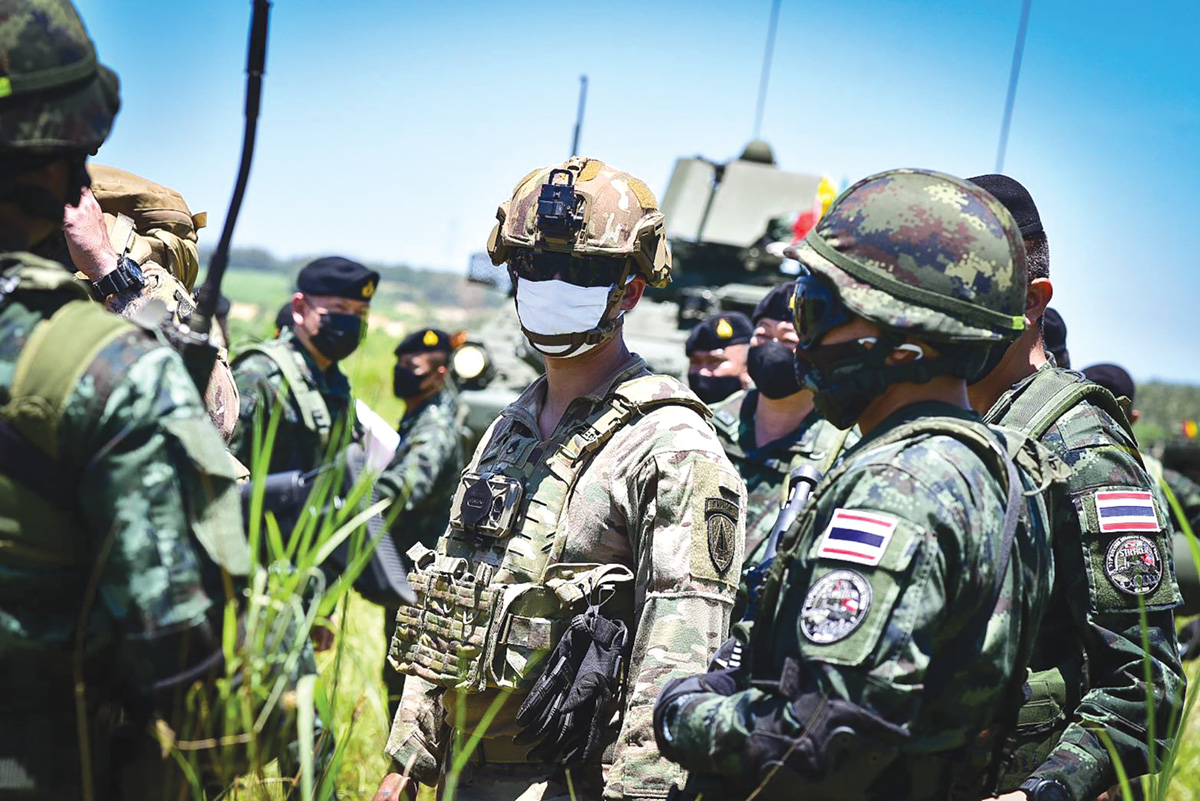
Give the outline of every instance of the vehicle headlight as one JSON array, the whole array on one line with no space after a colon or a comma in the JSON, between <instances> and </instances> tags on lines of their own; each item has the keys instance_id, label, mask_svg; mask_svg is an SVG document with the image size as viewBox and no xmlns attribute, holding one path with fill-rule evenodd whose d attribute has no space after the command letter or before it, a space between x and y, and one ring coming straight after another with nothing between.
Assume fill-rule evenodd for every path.
<instances>
[{"instance_id":1,"label":"vehicle headlight","mask_svg":"<svg viewBox=\"0 0 1200 801\"><path fill-rule=\"evenodd\" d=\"M486 350L481 344L468 342L456 349L451 358L451 370L456 382L463 386L486 383L487 375L491 366L491 360Z\"/></svg>"}]
</instances>

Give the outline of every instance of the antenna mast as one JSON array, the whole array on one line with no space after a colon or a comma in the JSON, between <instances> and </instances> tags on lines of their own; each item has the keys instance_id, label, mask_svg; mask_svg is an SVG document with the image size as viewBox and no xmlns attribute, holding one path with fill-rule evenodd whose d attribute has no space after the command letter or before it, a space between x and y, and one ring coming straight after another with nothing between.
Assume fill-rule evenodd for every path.
<instances>
[{"instance_id":1,"label":"antenna mast","mask_svg":"<svg viewBox=\"0 0 1200 801\"><path fill-rule=\"evenodd\" d=\"M759 139L761 134L761 128L768 86L778 19L782 0L772 0L772 6L768 32L760 77L760 82L752 139Z\"/></svg>"},{"instance_id":2,"label":"antenna mast","mask_svg":"<svg viewBox=\"0 0 1200 801\"><path fill-rule=\"evenodd\" d=\"M574 130L573 139L570 156L575 156L579 154L579 144L586 102L587 86L587 75L580 75L580 90L576 124Z\"/></svg>"},{"instance_id":3,"label":"antenna mast","mask_svg":"<svg viewBox=\"0 0 1200 801\"><path fill-rule=\"evenodd\" d=\"M1031 5L1031 0L1023 0L1021 16L1013 56L997 154L995 173L1002 174L1012 116L1023 53Z\"/></svg>"}]
</instances>

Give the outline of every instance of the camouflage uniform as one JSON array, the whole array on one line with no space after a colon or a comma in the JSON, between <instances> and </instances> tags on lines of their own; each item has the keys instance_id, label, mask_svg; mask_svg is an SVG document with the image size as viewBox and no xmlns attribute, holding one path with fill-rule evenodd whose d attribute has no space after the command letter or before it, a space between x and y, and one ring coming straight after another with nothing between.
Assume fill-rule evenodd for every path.
<instances>
[{"instance_id":1,"label":"camouflage uniform","mask_svg":"<svg viewBox=\"0 0 1200 801\"><path fill-rule=\"evenodd\" d=\"M1162 493L1163 507L1174 525L1172 544L1176 579L1182 599L1182 605L1174 611L1177 617L1192 616L1200 613L1200 565L1196 564L1187 535L1184 530L1185 522L1195 536L1200 530L1200 485L1182 473L1164 466L1159 459L1143 453L1142 457L1147 471ZM1167 498L1168 491L1178 505L1183 517L1171 505Z\"/></svg>"},{"instance_id":2,"label":"camouflage uniform","mask_svg":"<svg viewBox=\"0 0 1200 801\"><path fill-rule=\"evenodd\" d=\"M754 415L758 394L756 390L736 393L713 407L713 421L724 450L746 485L747 509L744 570L757 564L785 497L787 480L791 469L802 463L810 464L823 473L827 472L843 452L858 440L858 431L838 429L812 411L792 433L760 447L756 447Z\"/></svg>"},{"instance_id":3,"label":"camouflage uniform","mask_svg":"<svg viewBox=\"0 0 1200 801\"><path fill-rule=\"evenodd\" d=\"M231 443L231 451L242 463L253 468L253 428L260 419L264 434L276 402L283 406L269 465L269 474L290 470L311 471L325 460L332 435L340 427L353 424L353 409L349 382L335 362L321 372L312 357L290 330L284 330L278 339L262 343L234 359L233 368L240 399L239 419ZM291 387L278 360L290 360L295 367L302 386Z\"/></svg>"},{"instance_id":4,"label":"camouflage uniform","mask_svg":"<svg viewBox=\"0 0 1200 801\"><path fill-rule=\"evenodd\" d=\"M454 735L483 734L457 787L458 799L547 799L567 796L568 777L578 798L663 798L682 771L661 759L651 734L651 711L658 690L672 677L701 669L728 631L743 546L744 490L707 421L709 410L676 379L651 374L640 357L633 356L572 402L545 440L538 423L549 389L546 376L538 378L489 428L462 476L446 530L433 553L419 544L410 551L416 606L400 608L389 658L408 678L386 748L398 767L426 784L436 784L454 759ZM507 262L514 277L520 275L514 263L549 252L564 271L581 265L607 283L605 309L589 331L553 332L522 327L533 346L564 356L620 336L617 306L634 271L654 286L668 282L670 264L663 219L653 195L639 180L593 159L573 158L565 165L531 172L501 207L488 249L495 264ZM516 714L564 635L586 609L602 604L603 616L621 621L630 633L622 650L625 668L614 692L615 709L601 706L602 751L568 768L538 760L513 738L524 731ZM501 706L484 733L479 726L493 701ZM522 315L522 283L517 283L517 312Z\"/></svg>"},{"instance_id":5,"label":"camouflage uniform","mask_svg":"<svg viewBox=\"0 0 1200 801\"><path fill-rule=\"evenodd\" d=\"M447 526L450 507L463 464L462 446L457 423L459 404L457 391L449 382L442 390L419 407L407 410L399 425L400 443L391 462L379 477L376 484L377 497L402 500L404 504L391 526L391 534L401 554L418 541L431 549ZM394 716L404 684L403 676L385 664L383 671L387 687L390 713ZM384 608L384 638L389 641L394 628L397 608Z\"/></svg>"},{"instance_id":6,"label":"camouflage uniform","mask_svg":"<svg viewBox=\"0 0 1200 801\"><path fill-rule=\"evenodd\" d=\"M982 798L999 758L1007 708L1015 711L1023 663L1047 597L1052 569L1046 512L1036 488L1055 475L1047 455L1023 436L989 430L973 413L942 400L902 406L865 435L819 485L800 519L785 533L768 579L759 616L739 633L741 657L731 641L721 648L730 667L670 685L656 707L656 733L664 755L688 767L705 798L743 798L760 787L762 798ZM895 171L865 179L844 193L792 255L815 273L798 281L795 307L800 357L814 365L806 380L820 409L842 401L831 389L844 368L875 395L859 395L864 404L894 383L924 381L939 374L964 378L979 367L990 343L1014 340L1023 300L1024 256L1011 217L989 195L956 179L934 173ZM858 345L861 368L844 358L831 366L816 359L823 332L840 324L830 312L824 329L812 329L801 289L819 284L835 295L827 305L878 323L884 329L872 349ZM908 336L942 346L955 355L884 366L885 359Z\"/></svg>"},{"instance_id":7,"label":"camouflage uniform","mask_svg":"<svg viewBox=\"0 0 1200 801\"><path fill-rule=\"evenodd\" d=\"M611 727L609 755L604 765L586 766L573 780L613 798L663 797L680 775L678 768L660 759L650 729L652 705L659 689L670 678L701 669L728 630L742 548L743 495L740 481L724 456L715 436L694 409L671 404L656 407L618 430L588 462L556 529L563 538L556 565L616 565L626 567L636 581L623 583L604 609L627 620L633 644L623 705ZM401 767L413 760L414 776L431 785L446 766L446 744L460 714L465 736L474 731L489 704L502 692L491 679L483 690L462 695L432 686L416 667L414 634L424 616L420 606L402 609L389 659L410 674L386 749ZM536 421L543 402L545 378L540 378L494 422L467 468L466 474L503 470L505 460L523 462L520 469L529 473L527 495L546 480L544 462L556 449L573 446L574 432L605 409L612 392L639 379L657 382L649 395L688 392L675 380L651 375L639 357L605 380L595 392L574 402L549 441L540 441ZM488 728L479 752L488 768L525 764L528 747L514 746L515 714L528 688L524 657L511 648L500 686L512 694ZM714 503L734 507L737 529L728 551L714 556L708 537ZM460 547L453 522L437 551L466 558L474 567L493 557L487 548ZM419 595L427 595L426 569L433 556L416 549L416 569L410 578ZM549 780L553 770L537 764L519 776L526 784ZM491 772L481 769L481 783L491 782Z\"/></svg>"},{"instance_id":8,"label":"camouflage uniform","mask_svg":"<svg viewBox=\"0 0 1200 801\"><path fill-rule=\"evenodd\" d=\"M19 483L0 476L0 551L0 657L6 677L0 704L6 724L0 737L0 792L24 787L62 798L82 793L71 662L73 654L84 655L91 752L103 761L112 746L112 726L125 698L147 701L157 683L181 671L180 650L190 640L193 660L219 646L224 594L215 565L241 576L249 569L232 469L178 355L153 336L90 303L61 266L18 253L4 256L3 276L21 276L22 284L0 307L0 415L20 431L39 432L24 392L39 385L19 375L23 351L56 311L81 316L77 331L103 331L102 341L79 364L69 364L73 354L58 352L54 355L79 375L64 399L54 433L57 450L48 452L73 483L64 487L54 507ZM96 762L94 784L102 796L112 778L110 765ZM75 641L76 620L90 608L85 638ZM49 289L56 272L68 283Z\"/></svg>"},{"instance_id":9,"label":"camouflage uniform","mask_svg":"<svg viewBox=\"0 0 1200 801\"><path fill-rule=\"evenodd\" d=\"M1180 599L1171 567L1170 523L1158 499L1150 500L1153 483L1142 465L1135 440L1123 414L1106 390L1091 384L1097 394L1054 412L1053 395L1083 378L1048 364L1006 392L986 415L986 419L1032 434L1071 468L1070 478L1053 499L1056 582L1037 646L1030 660L1032 701L1021 713L1021 749L1009 771L1008 787L1013 787L1024 775L1057 780L1068 788L1074 798L1092 798L1117 782L1110 757L1093 727L1108 731L1126 772L1133 777L1148 772L1146 690L1142 660L1150 658L1159 755L1169 747L1184 688L1172 612ZM1128 584L1113 576L1119 543L1150 559L1152 569L1138 583ZM1108 493L1134 494L1144 519L1104 524ZM1143 652L1138 600L1146 604L1150 650ZM1049 426L1031 430L1035 416L1050 410Z\"/></svg>"}]
</instances>

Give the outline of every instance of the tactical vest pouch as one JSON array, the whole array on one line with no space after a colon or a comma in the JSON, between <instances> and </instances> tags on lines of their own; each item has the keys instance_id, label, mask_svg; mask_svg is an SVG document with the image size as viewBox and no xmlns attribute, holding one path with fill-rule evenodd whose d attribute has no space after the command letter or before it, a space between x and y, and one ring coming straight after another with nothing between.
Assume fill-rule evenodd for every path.
<instances>
[{"instance_id":1,"label":"tactical vest pouch","mask_svg":"<svg viewBox=\"0 0 1200 801\"><path fill-rule=\"evenodd\" d=\"M470 692L481 692L488 685L484 662L489 629L504 588L489 586L493 570L488 564L473 566L469 560L436 553L417 542L407 553L415 566L408 579L419 601L414 605L399 608L389 657L401 672L413 674L438 686Z\"/></svg>"},{"instance_id":2,"label":"tactical vest pouch","mask_svg":"<svg viewBox=\"0 0 1200 801\"><path fill-rule=\"evenodd\" d=\"M1031 672L1024 688L1027 699L1020 709L1013 739L1014 750L999 779L998 788L1000 792L1011 792L1035 770L1042 765L1056 746L1067 723L1067 692L1063 675L1056 667L1043 671Z\"/></svg>"}]
</instances>

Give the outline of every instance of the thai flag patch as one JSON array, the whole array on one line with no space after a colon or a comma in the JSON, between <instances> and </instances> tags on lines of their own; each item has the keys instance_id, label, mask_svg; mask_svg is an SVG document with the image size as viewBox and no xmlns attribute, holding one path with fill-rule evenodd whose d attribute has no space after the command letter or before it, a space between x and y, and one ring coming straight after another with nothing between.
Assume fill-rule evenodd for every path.
<instances>
[{"instance_id":1,"label":"thai flag patch","mask_svg":"<svg viewBox=\"0 0 1200 801\"><path fill-rule=\"evenodd\" d=\"M1120 490L1116 491L1096 491L1095 502L1101 533L1133 532L1140 531L1156 531L1160 529L1152 493L1147 491Z\"/></svg>"},{"instance_id":2,"label":"thai flag patch","mask_svg":"<svg viewBox=\"0 0 1200 801\"><path fill-rule=\"evenodd\" d=\"M851 562L871 566L878 565L898 524L894 518L865 510L839 508L835 512L822 536L817 557Z\"/></svg>"}]
</instances>

